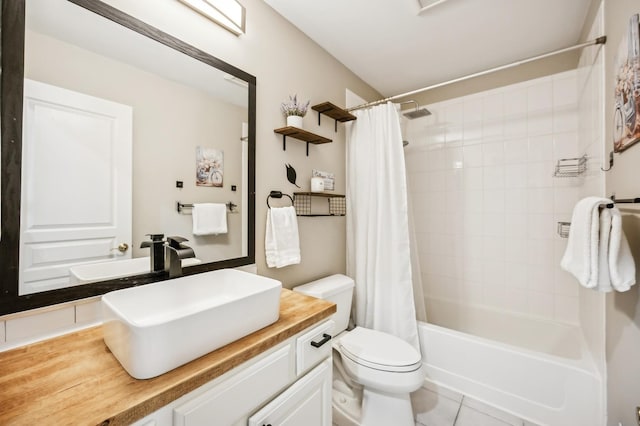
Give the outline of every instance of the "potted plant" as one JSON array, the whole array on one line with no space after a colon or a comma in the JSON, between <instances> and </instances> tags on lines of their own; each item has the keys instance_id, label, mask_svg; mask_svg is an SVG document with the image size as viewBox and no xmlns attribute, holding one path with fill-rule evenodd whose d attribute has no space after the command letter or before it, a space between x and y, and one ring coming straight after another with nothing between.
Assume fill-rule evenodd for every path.
<instances>
[{"instance_id":1,"label":"potted plant","mask_svg":"<svg viewBox=\"0 0 640 426\"><path fill-rule=\"evenodd\" d=\"M281 110L285 116L287 120L287 126L291 126L295 127L302 128L302 118L306 115L310 102L309 100L305 103L298 103L297 95L290 96L289 95L289 100L282 103L281 106Z\"/></svg>"}]
</instances>

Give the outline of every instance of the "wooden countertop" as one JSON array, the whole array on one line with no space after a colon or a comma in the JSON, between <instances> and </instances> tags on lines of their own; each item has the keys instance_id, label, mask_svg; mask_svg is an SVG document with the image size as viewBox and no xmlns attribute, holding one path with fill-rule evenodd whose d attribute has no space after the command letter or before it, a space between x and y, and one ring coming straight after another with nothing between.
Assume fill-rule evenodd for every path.
<instances>
[{"instance_id":1,"label":"wooden countertop","mask_svg":"<svg viewBox=\"0 0 640 426\"><path fill-rule=\"evenodd\" d=\"M128 375L104 344L101 326L91 328L0 353L0 425L68 424L107 425L128 424L145 416L318 322L330 316L336 309L332 303L283 289L281 295L280 318L276 323L158 377L146 380L137 380Z\"/></svg>"}]
</instances>

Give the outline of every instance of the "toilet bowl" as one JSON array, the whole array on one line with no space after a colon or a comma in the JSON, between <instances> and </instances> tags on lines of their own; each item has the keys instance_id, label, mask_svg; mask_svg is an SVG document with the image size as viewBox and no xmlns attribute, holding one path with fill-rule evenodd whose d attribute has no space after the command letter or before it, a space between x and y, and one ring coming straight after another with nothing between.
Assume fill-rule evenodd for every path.
<instances>
[{"instance_id":1,"label":"toilet bowl","mask_svg":"<svg viewBox=\"0 0 640 426\"><path fill-rule=\"evenodd\" d=\"M333 341L335 371L344 376L334 381L334 423L340 426L354 425L371 426L393 426L415 425L409 394L419 388L423 383L425 376L419 351L402 339L380 331L359 327L346 331L348 323L354 283L352 279L343 275L334 275L294 288L294 291L335 302L337 306L337 311L333 318L336 324L335 335ZM361 396L361 405L359 410L353 410L354 396ZM349 385L363 388L352 393L344 388Z\"/></svg>"}]
</instances>

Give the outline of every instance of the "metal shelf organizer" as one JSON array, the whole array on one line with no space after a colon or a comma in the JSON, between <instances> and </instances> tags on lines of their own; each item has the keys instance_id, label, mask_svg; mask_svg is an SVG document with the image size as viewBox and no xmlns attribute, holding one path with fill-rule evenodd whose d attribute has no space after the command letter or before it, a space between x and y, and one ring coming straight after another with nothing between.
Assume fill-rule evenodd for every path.
<instances>
[{"instance_id":1,"label":"metal shelf organizer","mask_svg":"<svg viewBox=\"0 0 640 426\"><path fill-rule=\"evenodd\" d=\"M344 195L320 192L294 192L294 206L298 216L346 216L346 199ZM315 197L323 197L328 199L328 213L312 213L312 199Z\"/></svg>"},{"instance_id":2,"label":"metal shelf organizer","mask_svg":"<svg viewBox=\"0 0 640 426\"><path fill-rule=\"evenodd\" d=\"M572 158L562 159L558 160L555 168L554 177L577 177L584 173L587 169L587 156L583 155L582 157L576 158Z\"/></svg>"}]
</instances>

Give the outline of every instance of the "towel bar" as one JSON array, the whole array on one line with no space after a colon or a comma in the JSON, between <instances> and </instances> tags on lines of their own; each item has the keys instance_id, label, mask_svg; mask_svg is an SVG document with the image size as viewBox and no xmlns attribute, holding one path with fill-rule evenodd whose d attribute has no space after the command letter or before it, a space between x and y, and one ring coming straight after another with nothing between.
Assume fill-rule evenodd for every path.
<instances>
[{"instance_id":1,"label":"towel bar","mask_svg":"<svg viewBox=\"0 0 640 426\"><path fill-rule=\"evenodd\" d=\"M182 203L178 201L176 203L178 213L182 213L182 210L186 208L193 208L195 204L191 203ZM237 206L238 205L230 201L226 203L225 204L227 208L230 213L235 213L238 211L234 210Z\"/></svg>"}]
</instances>

